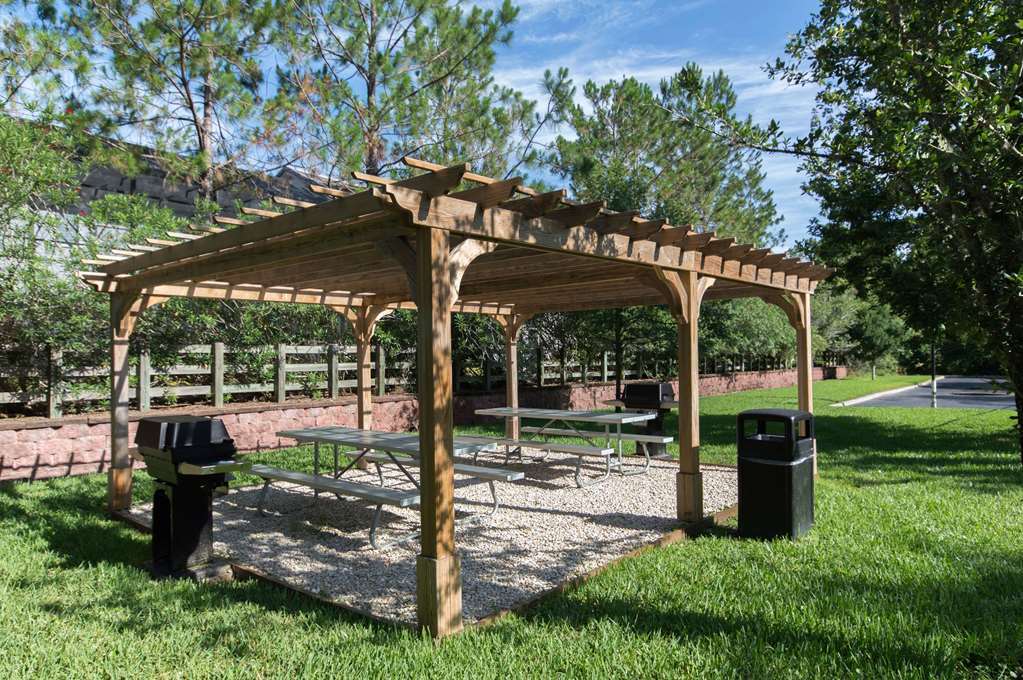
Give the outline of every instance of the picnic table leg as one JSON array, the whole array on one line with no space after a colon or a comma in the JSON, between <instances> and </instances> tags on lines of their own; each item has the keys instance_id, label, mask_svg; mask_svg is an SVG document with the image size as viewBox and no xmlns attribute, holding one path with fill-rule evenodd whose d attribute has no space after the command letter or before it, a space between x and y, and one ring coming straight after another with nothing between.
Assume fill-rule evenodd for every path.
<instances>
[{"instance_id":1,"label":"picnic table leg","mask_svg":"<svg viewBox=\"0 0 1023 680\"><path fill-rule=\"evenodd\" d=\"M605 457L605 468L604 473L600 477L584 481L581 471L583 460L583 456L578 456L575 472L575 481L578 488L583 488L596 485L606 481L610 478L612 464L610 456Z\"/></svg>"},{"instance_id":2,"label":"picnic table leg","mask_svg":"<svg viewBox=\"0 0 1023 680\"><path fill-rule=\"evenodd\" d=\"M319 476L320 468L319 443L314 441L314 475ZM319 490L314 489L314 499L318 499Z\"/></svg>"}]
</instances>

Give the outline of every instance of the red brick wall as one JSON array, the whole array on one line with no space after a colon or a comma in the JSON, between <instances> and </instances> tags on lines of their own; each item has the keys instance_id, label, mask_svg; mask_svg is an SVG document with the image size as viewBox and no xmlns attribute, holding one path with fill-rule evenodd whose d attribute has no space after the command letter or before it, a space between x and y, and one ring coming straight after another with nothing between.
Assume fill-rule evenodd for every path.
<instances>
[{"instance_id":1,"label":"red brick wall","mask_svg":"<svg viewBox=\"0 0 1023 680\"><path fill-rule=\"evenodd\" d=\"M28 419L0 421L0 481L19 479L36 479L102 472L109 466L109 415L98 413L80 416L70 416L60 420ZM356 426L356 410L353 396L333 401L290 401L285 404L245 404L216 409L206 407L165 409L150 412L145 415L165 415L185 413L204 415L217 415L223 419L239 449L247 451L278 448L294 442L279 439L274 433L283 430L334 424ZM418 409L415 397L410 395L391 395L374 402L374 426L379 429L398 431L413 429L418 425ZM143 414L132 411L129 426L129 442L134 440L137 421Z\"/></svg>"},{"instance_id":2,"label":"red brick wall","mask_svg":"<svg viewBox=\"0 0 1023 680\"><path fill-rule=\"evenodd\" d=\"M109 415L98 413L53 420L34 418L0 421L0 481L19 479L40 479L105 471L109 464ZM186 413L221 416L240 449L246 451L277 448L291 444L275 435L277 431L332 424L356 426L354 396L332 401L290 401L285 404L248 403L216 409L210 407L162 409L149 414ZM579 385L520 390L520 405L527 406L583 410L603 407L602 401L615 398L614 384L594 384L587 387ZM702 376L699 393L708 395L762 388L790 386L795 384L796 371L766 371L745 373ZM418 406L414 395L391 395L374 400L374 427L381 430L400 431L415 430L418 424ZM455 422L459 424L492 421L474 416L475 409L504 405L504 391L498 393L462 396L455 398ZM845 378L845 368L814 369L814 380L822 379L826 370L828 377ZM140 413L132 412L128 439L133 440Z\"/></svg>"}]
</instances>

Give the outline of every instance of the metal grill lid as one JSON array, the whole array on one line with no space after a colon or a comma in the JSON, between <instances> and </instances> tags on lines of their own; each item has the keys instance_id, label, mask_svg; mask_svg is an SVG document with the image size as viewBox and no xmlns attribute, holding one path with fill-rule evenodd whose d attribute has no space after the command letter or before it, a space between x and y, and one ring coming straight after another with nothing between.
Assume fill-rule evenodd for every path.
<instances>
[{"instance_id":1,"label":"metal grill lid","mask_svg":"<svg viewBox=\"0 0 1023 680\"><path fill-rule=\"evenodd\" d=\"M175 415L146 418L139 421L135 442L138 446L151 449L174 450L197 448L211 448L222 449L233 444L225 426L220 419L201 416Z\"/></svg>"},{"instance_id":2,"label":"metal grill lid","mask_svg":"<svg viewBox=\"0 0 1023 680\"><path fill-rule=\"evenodd\" d=\"M660 408L661 402L674 400L674 390L672 384L667 382L634 382L624 384L622 398L627 407Z\"/></svg>"}]
</instances>

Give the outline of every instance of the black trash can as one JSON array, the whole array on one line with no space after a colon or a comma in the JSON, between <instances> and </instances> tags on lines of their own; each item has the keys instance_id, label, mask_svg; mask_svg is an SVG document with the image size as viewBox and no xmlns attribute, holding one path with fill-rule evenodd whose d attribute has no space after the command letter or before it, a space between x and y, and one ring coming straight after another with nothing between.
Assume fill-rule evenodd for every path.
<instances>
[{"instance_id":1,"label":"black trash can","mask_svg":"<svg viewBox=\"0 0 1023 680\"><path fill-rule=\"evenodd\" d=\"M744 410L737 418L738 468L738 514L739 536L766 539L784 537L794 539L806 533L813 526L814 512L813 446L814 430L813 414L804 411L781 409ZM801 424L805 422L805 434L800 434Z\"/></svg>"}]
</instances>

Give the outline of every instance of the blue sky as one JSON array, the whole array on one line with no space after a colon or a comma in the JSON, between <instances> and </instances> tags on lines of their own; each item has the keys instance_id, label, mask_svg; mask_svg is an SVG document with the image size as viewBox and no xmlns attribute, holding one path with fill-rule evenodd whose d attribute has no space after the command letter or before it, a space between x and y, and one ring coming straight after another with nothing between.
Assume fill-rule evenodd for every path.
<instances>
[{"instance_id":1,"label":"blue sky","mask_svg":"<svg viewBox=\"0 0 1023 680\"><path fill-rule=\"evenodd\" d=\"M516 0L521 11L511 46L500 48L494 75L501 84L512 86L533 98L542 100L539 84L545 69L567 66L578 87L588 79L600 82L628 75L653 84L677 71L688 61L695 61L707 72L722 69L731 79L738 95L738 112L752 115L755 121L765 123L774 117L791 136L808 130L814 91L773 82L763 71L763 65L781 55L788 36L801 28L818 5L814 0L638 0L611 2L602 0ZM773 154L764 158L768 187L772 188L789 244L805 235L808 221L818 214L817 203L800 190L802 178L794 159ZM479 0L478 4L492 6L500 0Z\"/></svg>"}]
</instances>

